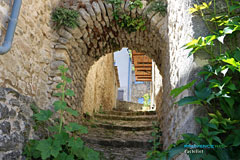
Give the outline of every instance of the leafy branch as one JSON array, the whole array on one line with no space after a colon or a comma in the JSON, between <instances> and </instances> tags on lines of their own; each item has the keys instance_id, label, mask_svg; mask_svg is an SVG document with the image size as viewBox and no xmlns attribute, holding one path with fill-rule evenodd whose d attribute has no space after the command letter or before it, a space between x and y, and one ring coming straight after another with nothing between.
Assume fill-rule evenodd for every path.
<instances>
[{"instance_id":1,"label":"leafy branch","mask_svg":"<svg viewBox=\"0 0 240 160\"><path fill-rule=\"evenodd\" d=\"M42 160L48 159L71 160L78 159L89 160L96 159L96 160L100 159L99 153L85 146L83 141L79 137L75 137L72 135L84 134L88 134L87 128L81 125L72 122L66 125L63 122L65 112L73 116L79 116L78 112L74 110L67 106L67 104L65 100L66 96L74 96L74 92L70 89L66 89L67 84L71 83L72 79L66 76L68 69L63 66L58 66L61 73L61 77L62 81L55 87L61 91L55 94L55 96L58 96L60 100L58 100L53 103L55 112L60 112L60 122L55 126L48 127L53 134L52 135L40 140L30 140L27 144L24 149L24 155L29 159L44 159ZM49 120L53 114L53 112L49 110L42 110L34 115L35 119L41 122L45 122Z\"/></svg>"}]
</instances>

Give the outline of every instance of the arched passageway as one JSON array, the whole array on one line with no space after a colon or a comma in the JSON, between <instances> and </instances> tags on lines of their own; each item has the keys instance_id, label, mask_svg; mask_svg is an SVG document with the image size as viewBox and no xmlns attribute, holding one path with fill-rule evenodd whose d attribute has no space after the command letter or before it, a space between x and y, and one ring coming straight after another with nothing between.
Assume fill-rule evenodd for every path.
<instances>
[{"instance_id":1,"label":"arched passageway","mask_svg":"<svg viewBox=\"0 0 240 160\"><path fill-rule=\"evenodd\" d=\"M65 51L69 58L68 63L73 79L73 84L75 92L77 93L75 98L70 102L80 110L83 103L83 96L86 83L86 78L91 65L101 57L108 53L112 53L125 47L144 53L149 57L155 61L159 69L162 73L163 81L170 82L167 80L169 69L167 66L169 60L168 57L167 20L167 16L163 17L161 13L147 12L147 2L143 1L144 6L141 8L135 9L130 12L126 10L132 17L141 16L146 17L146 30L129 33L124 29L119 27L113 19L113 6L104 1L84 2L74 0L76 1L66 1L61 4L65 7L73 9L77 7L80 14L79 20L80 28L72 29L60 29L59 32L60 37L58 41L59 44L55 45L56 53ZM128 1L122 6L123 7L127 5ZM80 6L84 3L83 7Z\"/></svg>"},{"instance_id":2,"label":"arched passageway","mask_svg":"<svg viewBox=\"0 0 240 160\"><path fill-rule=\"evenodd\" d=\"M147 18L146 30L129 33L117 25L113 19L113 6L102 0L93 1L77 0L48 0L44 1L23 1L23 3L18 25L14 39L13 47L9 53L0 58L1 69L0 81L1 87L7 87L12 88L21 94L31 96L42 109L50 108L54 99L52 95L59 80L57 66L61 64L66 64L70 69L69 73L73 80L73 87L77 96L69 100L69 105L81 112L86 82L86 78L91 65L101 57L120 49L124 46L146 54L155 61L160 71L163 78L163 105L158 109L161 126L163 130L164 144L165 149L171 143L180 137L181 133L188 132L195 132L197 127L194 121L194 116L199 112L190 107L181 108L174 105L169 91L177 86L184 84L191 79L194 71L199 64L196 64L193 57L187 58L188 52L181 48L186 43L199 36L200 32L206 32L204 24L199 18L189 14L188 9L196 2L193 0L185 0L181 2L176 2L176 0L167 0L168 4L168 12L165 17L158 13L147 13L147 9L149 5L147 1L142 1L144 5L142 9L135 9L130 12L126 7L130 0L125 1L122 6L127 13L132 16L142 16ZM60 6L77 10L79 13L79 27L75 29L63 28L56 32L53 28L53 24L51 18L51 14L54 9ZM188 91L180 96L192 94ZM72 121L71 117L67 117ZM12 63L15 65L8 65Z\"/></svg>"}]
</instances>

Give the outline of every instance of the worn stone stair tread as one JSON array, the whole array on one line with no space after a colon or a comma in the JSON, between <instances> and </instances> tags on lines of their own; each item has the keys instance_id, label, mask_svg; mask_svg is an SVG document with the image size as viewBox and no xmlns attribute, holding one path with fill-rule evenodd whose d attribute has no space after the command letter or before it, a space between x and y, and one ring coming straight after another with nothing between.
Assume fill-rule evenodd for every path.
<instances>
[{"instance_id":1,"label":"worn stone stair tread","mask_svg":"<svg viewBox=\"0 0 240 160\"><path fill-rule=\"evenodd\" d=\"M103 153L106 159L107 160L146 160L147 158L146 154L148 150L147 150L144 148L132 148L124 147L118 148L111 146L106 146L102 147L102 145L89 143L86 143L86 147L87 146L91 148L94 148L95 150Z\"/></svg>"},{"instance_id":2,"label":"worn stone stair tread","mask_svg":"<svg viewBox=\"0 0 240 160\"><path fill-rule=\"evenodd\" d=\"M118 130L133 131L140 131L151 130L152 128L152 126L127 126L117 125L105 124L99 123L95 123L95 125L98 125L96 126L101 127L107 129L114 129Z\"/></svg>"},{"instance_id":3,"label":"worn stone stair tread","mask_svg":"<svg viewBox=\"0 0 240 160\"><path fill-rule=\"evenodd\" d=\"M129 131L113 130L115 131L110 130L106 130L102 128L94 128L88 127L88 134L84 134L80 136L85 137L97 137L103 139L114 139L126 141L134 140L135 141L140 141L149 142L147 141L152 140L152 135L151 137L152 130L148 131L140 131L132 132L134 131Z\"/></svg>"},{"instance_id":4,"label":"worn stone stair tread","mask_svg":"<svg viewBox=\"0 0 240 160\"><path fill-rule=\"evenodd\" d=\"M104 146L112 146L118 148L122 147L139 148L145 148L150 150L152 145L153 144L147 141L133 140L114 139L109 139L96 137L92 137L86 136L87 137L83 137L81 138L85 141L84 142L95 144L98 144Z\"/></svg>"},{"instance_id":5,"label":"worn stone stair tread","mask_svg":"<svg viewBox=\"0 0 240 160\"><path fill-rule=\"evenodd\" d=\"M98 127L101 127L107 129L125 130L128 131L137 131L152 130L152 123L149 121L127 121L111 120L94 120L94 122L89 123L88 126L92 126L91 125Z\"/></svg>"},{"instance_id":6,"label":"worn stone stair tread","mask_svg":"<svg viewBox=\"0 0 240 160\"><path fill-rule=\"evenodd\" d=\"M117 111L113 110L111 111L106 111L102 112L102 114L106 114L117 115L129 116L140 115L156 115L156 111Z\"/></svg>"},{"instance_id":7,"label":"worn stone stair tread","mask_svg":"<svg viewBox=\"0 0 240 160\"><path fill-rule=\"evenodd\" d=\"M125 115L124 117L124 115L104 114L103 114L98 113L94 115L95 118L100 119L104 119L117 120L132 121L146 121L157 120L157 116L155 115L133 115L135 116Z\"/></svg>"}]
</instances>

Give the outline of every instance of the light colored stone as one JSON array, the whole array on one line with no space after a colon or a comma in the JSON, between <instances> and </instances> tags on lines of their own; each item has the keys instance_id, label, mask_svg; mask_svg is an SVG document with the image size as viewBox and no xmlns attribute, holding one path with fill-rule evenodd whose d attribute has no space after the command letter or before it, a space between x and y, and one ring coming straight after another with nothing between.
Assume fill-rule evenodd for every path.
<instances>
[{"instance_id":1,"label":"light colored stone","mask_svg":"<svg viewBox=\"0 0 240 160\"><path fill-rule=\"evenodd\" d=\"M91 29L92 27L93 29L93 22L90 16L86 11L85 9L81 8L80 8L79 12L82 17Z\"/></svg>"}]
</instances>

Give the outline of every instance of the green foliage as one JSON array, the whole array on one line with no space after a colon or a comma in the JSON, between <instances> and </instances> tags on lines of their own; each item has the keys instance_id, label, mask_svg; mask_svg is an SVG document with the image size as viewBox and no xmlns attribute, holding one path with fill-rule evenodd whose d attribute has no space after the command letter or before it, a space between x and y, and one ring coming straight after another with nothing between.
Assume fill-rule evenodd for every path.
<instances>
[{"instance_id":1,"label":"green foliage","mask_svg":"<svg viewBox=\"0 0 240 160\"><path fill-rule=\"evenodd\" d=\"M52 21L55 22L56 28L58 29L63 26L71 28L74 28L78 26L79 24L78 20L79 14L77 11L69 9L63 8L56 8L54 12L52 14Z\"/></svg>"},{"instance_id":2,"label":"green foliage","mask_svg":"<svg viewBox=\"0 0 240 160\"><path fill-rule=\"evenodd\" d=\"M119 27L123 28L129 33L134 32L138 30L142 30L142 31L146 29L145 22L146 24L146 22L142 16L138 16L134 18L129 15L122 9L121 4L125 3L124 0L107 0L107 3L109 3L113 5L114 6L113 15L114 19L119 26ZM129 3L128 7L130 11L136 8L142 8L143 6L141 0L135 0L133 1L129 1Z\"/></svg>"},{"instance_id":3,"label":"green foliage","mask_svg":"<svg viewBox=\"0 0 240 160\"><path fill-rule=\"evenodd\" d=\"M153 139L153 140L148 141L152 143L153 143L153 149L150 151L148 151L147 156L148 157L147 160L155 160L161 158L163 154L160 152L160 150L162 146L162 144L160 142L160 137L162 136L162 132L161 132L159 127L159 123L155 122L153 122L153 131L151 135L152 135Z\"/></svg>"},{"instance_id":4,"label":"green foliage","mask_svg":"<svg viewBox=\"0 0 240 160\"><path fill-rule=\"evenodd\" d=\"M206 108L208 112L208 116L204 117L196 117L195 120L201 127L201 131L198 135L190 134L182 134L183 139L178 141L181 143L171 145L167 150L160 153L161 155L165 155L163 159L171 159L173 156L183 152L187 148L183 148L185 144L208 145L222 146L204 150L204 154L187 154L191 160L197 160L201 159L205 160L212 159L221 160L240 159L240 153L239 155L240 145L240 101L239 97L240 93L240 85L239 81L240 73L240 50L236 42L236 38L239 36L240 26L240 19L239 14L235 13L236 9L240 9L240 3L236 1L225 0L228 12L223 14L217 14L215 0L214 1L213 13L211 17L206 18L204 14L204 10L211 11L211 6L212 2L208 3L203 3L199 5L195 5L190 10L191 13L195 13L201 16L205 22L211 34L205 37L200 37L186 44L185 48L190 50L190 55L197 53L200 51L210 55L209 64L204 66L198 74L201 80L195 81L174 90L170 93L175 97L177 96L186 89L193 88L194 96L184 97L176 103L180 106L188 104L196 104L201 105Z\"/></svg>"},{"instance_id":5,"label":"green foliage","mask_svg":"<svg viewBox=\"0 0 240 160\"><path fill-rule=\"evenodd\" d=\"M72 80L68 77L66 77L66 72L69 70L63 66L60 66L59 69L62 74L61 78L62 82L57 85L57 88L61 91L55 96L59 96L60 100L58 100L53 103L55 111L60 113L60 122L53 126L49 129L53 134L50 136L40 140L30 140L27 144L24 149L24 154L27 159L41 159L46 160L44 159L63 160L76 160L74 159L85 160L100 159L99 153L85 146L83 141L78 137L75 136L79 134L84 134L88 133L87 128L83 126L76 123L63 124L64 112L74 116L79 116L78 112L68 107L65 100L66 96L74 96L74 92L71 90L66 88L67 83L71 83ZM49 110L40 110L40 112L34 114L34 117L37 122L44 122L48 120L53 114L53 112Z\"/></svg>"},{"instance_id":6,"label":"green foliage","mask_svg":"<svg viewBox=\"0 0 240 160\"><path fill-rule=\"evenodd\" d=\"M45 121L48 120L52 115L54 113L49 110L40 110L40 112L35 114L34 115L35 119L39 121Z\"/></svg>"},{"instance_id":7,"label":"green foliage","mask_svg":"<svg viewBox=\"0 0 240 160\"><path fill-rule=\"evenodd\" d=\"M193 80L193 81L185 85L178 88L173 89L170 94L172 96L175 98L181 93L185 90L190 88L195 84L196 80Z\"/></svg>"},{"instance_id":8,"label":"green foliage","mask_svg":"<svg viewBox=\"0 0 240 160\"><path fill-rule=\"evenodd\" d=\"M158 12L162 14L164 17L167 13L167 5L163 2L159 0L152 2L150 6L147 11L149 12L153 12L157 13Z\"/></svg>"}]
</instances>

